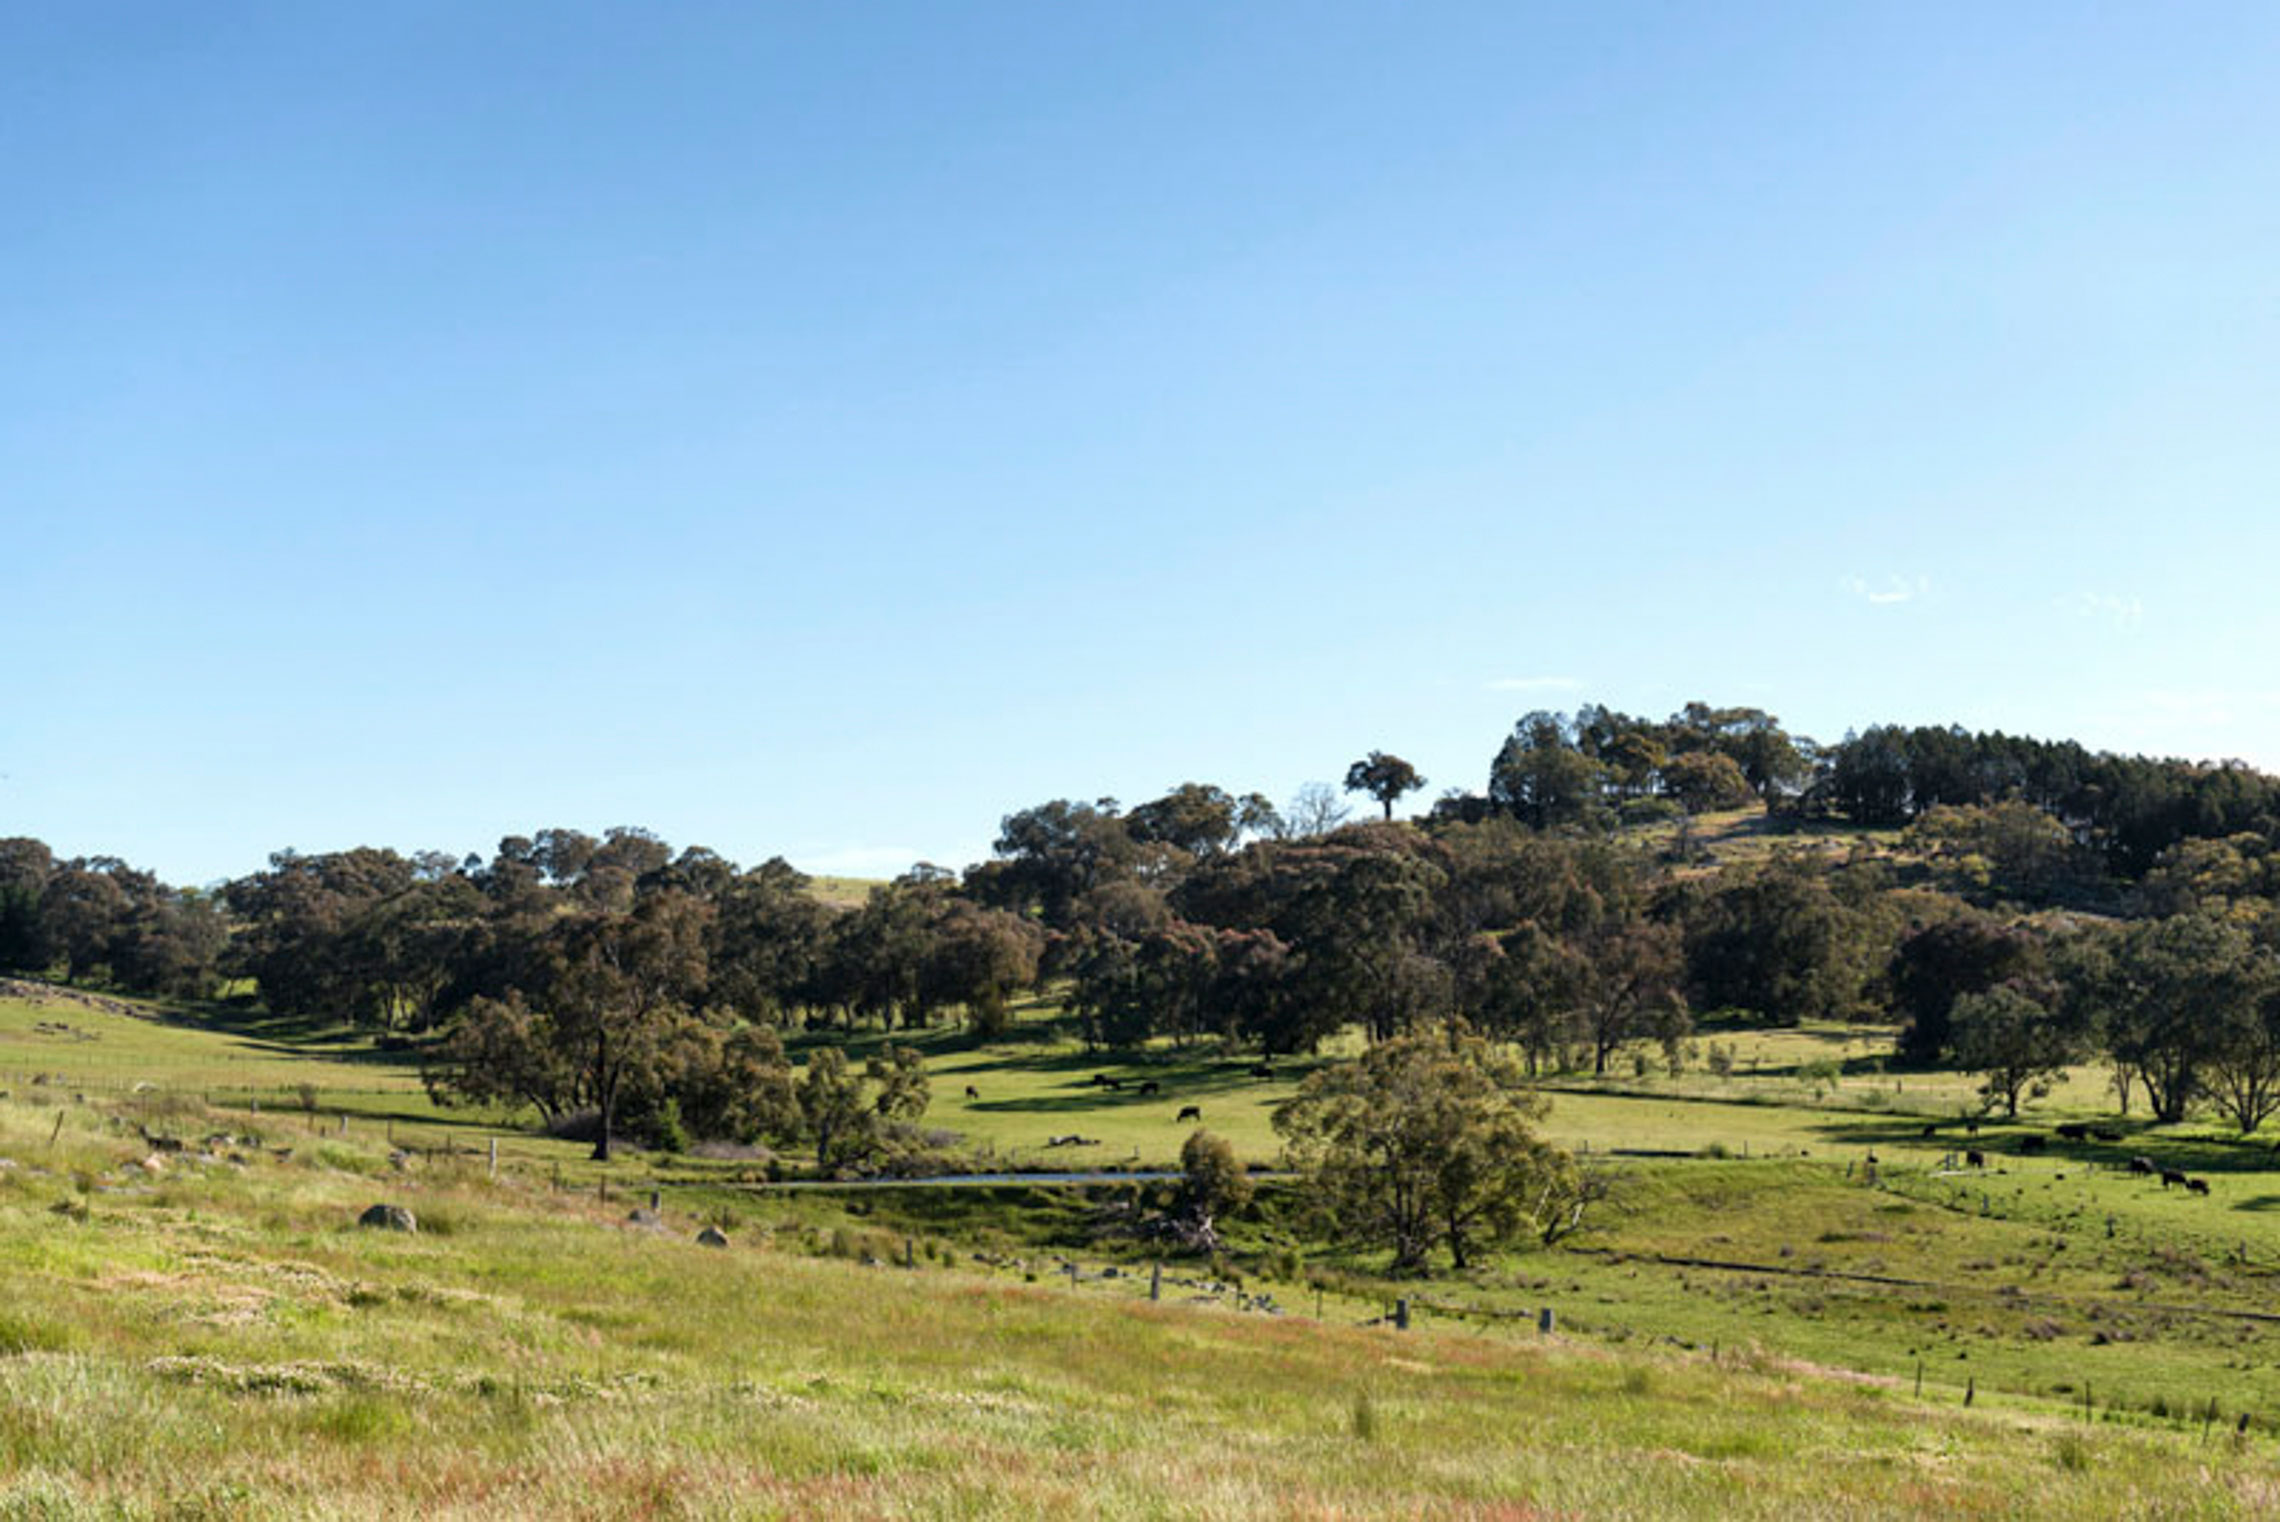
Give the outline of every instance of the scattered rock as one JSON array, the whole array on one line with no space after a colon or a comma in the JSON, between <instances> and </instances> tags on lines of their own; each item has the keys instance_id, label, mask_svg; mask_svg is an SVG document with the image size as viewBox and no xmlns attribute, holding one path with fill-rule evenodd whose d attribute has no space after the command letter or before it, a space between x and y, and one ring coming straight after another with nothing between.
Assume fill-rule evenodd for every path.
<instances>
[{"instance_id":1,"label":"scattered rock","mask_svg":"<svg viewBox=\"0 0 2280 1522\"><path fill-rule=\"evenodd\" d=\"M390 1230L412 1233L417 1231L416 1217L408 1208L385 1203L372 1205L357 1220L360 1227Z\"/></svg>"},{"instance_id":2,"label":"scattered rock","mask_svg":"<svg viewBox=\"0 0 2280 1522\"><path fill-rule=\"evenodd\" d=\"M164 1158L154 1152L141 1161L140 1167L147 1173L156 1174L164 1172L167 1166Z\"/></svg>"},{"instance_id":3,"label":"scattered rock","mask_svg":"<svg viewBox=\"0 0 2280 1522\"><path fill-rule=\"evenodd\" d=\"M716 1248L726 1248L729 1244L729 1238L715 1226L708 1225L699 1232L695 1240L700 1245Z\"/></svg>"},{"instance_id":4,"label":"scattered rock","mask_svg":"<svg viewBox=\"0 0 2280 1522\"><path fill-rule=\"evenodd\" d=\"M629 1213L626 1219L627 1224L651 1230L663 1230L662 1217L656 1212L645 1207L638 1207Z\"/></svg>"}]
</instances>

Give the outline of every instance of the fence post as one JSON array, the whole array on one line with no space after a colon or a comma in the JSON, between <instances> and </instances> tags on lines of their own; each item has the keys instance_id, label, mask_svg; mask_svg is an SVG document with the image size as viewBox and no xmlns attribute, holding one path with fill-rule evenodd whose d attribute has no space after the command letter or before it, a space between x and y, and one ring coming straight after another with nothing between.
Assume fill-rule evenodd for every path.
<instances>
[{"instance_id":1,"label":"fence post","mask_svg":"<svg viewBox=\"0 0 2280 1522\"><path fill-rule=\"evenodd\" d=\"M498 1166L498 1138L492 1135L489 1139L489 1176L495 1180Z\"/></svg>"},{"instance_id":2,"label":"fence post","mask_svg":"<svg viewBox=\"0 0 2280 1522\"><path fill-rule=\"evenodd\" d=\"M1149 1291L1149 1298L1151 1302L1159 1302L1161 1297L1161 1265L1159 1261L1151 1264L1151 1273Z\"/></svg>"},{"instance_id":3,"label":"fence post","mask_svg":"<svg viewBox=\"0 0 2280 1522\"><path fill-rule=\"evenodd\" d=\"M1396 1329L1406 1331L1410 1324L1410 1300L1406 1297L1400 1297L1395 1301L1394 1320Z\"/></svg>"},{"instance_id":4,"label":"fence post","mask_svg":"<svg viewBox=\"0 0 2280 1522\"><path fill-rule=\"evenodd\" d=\"M1555 1328L1555 1317L1554 1310L1550 1307L1544 1307L1539 1309L1538 1322L1539 1335L1551 1335Z\"/></svg>"}]
</instances>

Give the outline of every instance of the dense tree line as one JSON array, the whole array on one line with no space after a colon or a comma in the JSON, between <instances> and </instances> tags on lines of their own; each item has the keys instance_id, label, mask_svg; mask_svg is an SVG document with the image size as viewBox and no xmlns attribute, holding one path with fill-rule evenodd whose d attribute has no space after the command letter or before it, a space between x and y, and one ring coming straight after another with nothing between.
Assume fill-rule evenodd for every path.
<instances>
[{"instance_id":1,"label":"dense tree line","mask_svg":"<svg viewBox=\"0 0 2280 1522\"><path fill-rule=\"evenodd\" d=\"M2127 758L1961 729L1879 727L1822 747L1758 709L1692 705L1656 721L1597 707L1524 716L1490 758L1483 791L1446 794L1418 821L1391 815L1425 780L1400 756L1373 749L1343 779L1381 814L1349 824L1335 788L1313 784L1287 805L1193 781L1127 810L1113 799L1047 801L1004 817L991 859L958 874L922 864L850 908L829 906L780 858L747 869L700 845L677 849L645 831L549 829L502 840L488 857L374 848L273 856L264 870L208 890L178 889L113 858L59 859L38 840L0 840L0 969L185 1000L237 989L279 1015L362 1027L425 1052L439 1094L526 1103L558 1123L581 1116L605 1150L622 1128L812 1147L827 1166L851 1166L891 1147L915 1118L907 1071L788 1063L785 1037L824 1050L847 1031L909 1032L957 1021L995 1035L1024 994L1051 990L1098 1048L1218 1041L1266 1053L1303 1052L1349 1027L1382 1044L1454 1021L1507 1047L1528 1074L1683 1058L1695 1011L1772 1024L1839 1015L1893 1020L1904 1060L1960 1064L1986 1075L1991 1102L2015 1108L2060 1064L2098 1055L2112 1068L2116 1097L2170 1118L2207 1103L2251 1127L2279 1107L2280 782L2246 768ZM1897 851L1776 849L1733 861L1704 860L1693 827L1704 812L1746 807L1807 836L1825 820L1900 832Z\"/></svg>"}]
</instances>

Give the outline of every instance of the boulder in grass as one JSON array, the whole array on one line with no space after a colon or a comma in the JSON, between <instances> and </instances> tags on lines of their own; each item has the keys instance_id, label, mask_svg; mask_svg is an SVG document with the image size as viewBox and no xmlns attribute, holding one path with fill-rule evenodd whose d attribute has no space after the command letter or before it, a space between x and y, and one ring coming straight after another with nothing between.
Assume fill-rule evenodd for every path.
<instances>
[{"instance_id":1,"label":"boulder in grass","mask_svg":"<svg viewBox=\"0 0 2280 1522\"><path fill-rule=\"evenodd\" d=\"M390 1204L375 1204L363 1212L358 1221L360 1227L415 1233L418 1229L415 1215L406 1207Z\"/></svg>"},{"instance_id":2,"label":"boulder in grass","mask_svg":"<svg viewBox=\"0 0 2280 1522\"><path fill-rule=\"evenodd\" d=\"M645 1207L637 1207L628 1214L626 1222L629 1226L652 1231L662 1231L664 1223L661 1216L658 1212Z\"/></svg>"},{"instance_id":3,"label":"boulder in grass","mask_svg":"<svg viewBox=\"0 0 2280 1522\"><path fill-rule=\"evenodd\" d=\"M697 1234L695 1241L700 1245L715 1248L726 1248L729 1244L729 1239L719 1228L709 1225Z\"/></svg>"}]
</instances>

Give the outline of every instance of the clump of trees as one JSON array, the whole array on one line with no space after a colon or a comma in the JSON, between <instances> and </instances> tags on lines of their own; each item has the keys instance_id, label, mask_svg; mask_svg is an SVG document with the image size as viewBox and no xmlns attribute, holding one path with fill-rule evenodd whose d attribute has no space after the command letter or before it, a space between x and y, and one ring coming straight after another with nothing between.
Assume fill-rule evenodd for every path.
<instances>
[{"instance_id":1,"label":"clump of trees","mask_svg":"<svg viewBox=\"0 0 2280 1522\"><path fill-rule=\"evenodd\" d=\"M1405 759L1377 749L1347 767L1344 787L1380 805L1381 817L1350 824L1335 785L1311 783L1286 804L1194 780L1127 809L1113 799L1054 799L1004 816L991 859L958 874L921 864L851 909L825 905L781 859L745 868L700 845L676 849L643 829L548 829L503 839L489 857L371 847L314 855L279 851L262 871L207 889L173 888L115 858L60 859L39 840L0 840L0 971L184 999L244 988L276 1014L359 1027L427 1054L439 1092L589 1119L605 1152L623 1132L816 1146L832 1167L869 1166L900 1119L856 1127L833 1116L876 1109L889 1075L791 1073L783 1051L962 1024L983 1037L1003 1033L1023 996L1050 991L1095 1047L1214 1042L1269 1053L1305 1052L1348 1027L1385 1046L1456 1020L1508 1047L1528 1075L1682 1058L1696 1009L1773 1025L1834 1016L1890 1019L1904 1061L1968 1066L2002 1108L2029 1103L2055 1063L2095 1055L2111 1065L2119 1104L2143 1097L2164 1120L2212 1105L2249 1130L2280 1105L2272 958L2280 943L2280 782L2248 769L2095 754L2073 745L1952 729L1877 726L1823 747L1761 710L1694 703L1661 720L1595 706L1523 715L1491 755L1481 792L1444 795L1422 820L1395 822L1393 806L1425 783ZM1698 814L1746 806L1764 811L1775 834L1839 821L1898 832L1898 851L1781 851L1710 861L1695 840ZM823 1103L845 1080L869 1086L855 1103Z\"/></svg>"},{"instance_id":2,"label":"clump of trees","mask_svg":"<svg viewBox=\"0 0 2280 1522\"><path fill-rule=\"evenodd\" d=\"M1391 1248L1395 1273L1423 1273L1434 1248L1445 1249L1454 1268L1466 1269L1481 1251L1529 1239L1550 1242L1575 1229L1591 1196L1570 1157L1535 1134L1545 1103L1511 1058L1477 1035L1455 1024L1382 1041L1353 1062L1319 1069L1272 1118L1307 1189L1343 1239Z\"/></svg>"}]
</instances>

